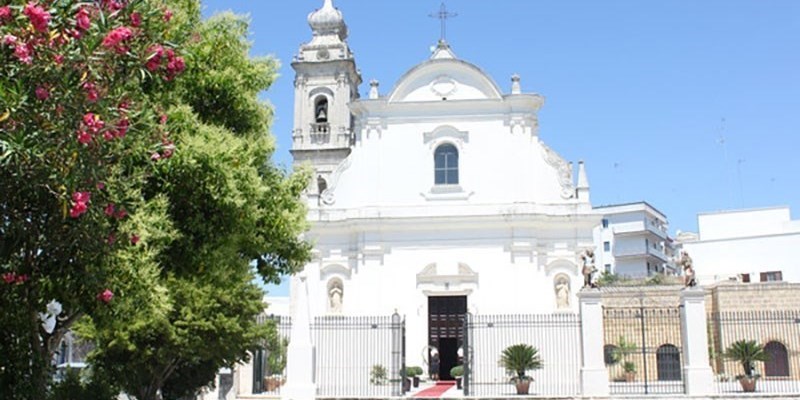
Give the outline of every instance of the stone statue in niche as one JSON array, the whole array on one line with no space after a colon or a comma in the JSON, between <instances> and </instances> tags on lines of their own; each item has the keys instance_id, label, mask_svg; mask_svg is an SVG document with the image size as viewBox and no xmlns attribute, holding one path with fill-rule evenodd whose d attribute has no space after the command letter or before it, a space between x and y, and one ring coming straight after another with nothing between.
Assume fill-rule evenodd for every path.
<instances>
[{"instance_id":1,"label":"stone statue in niche","mask_svg":"<svg viewBox=\"0 0 800 400\"><path fill-rule=\"evenodd\" d=\"M595 266L595 258L594 253L592 249L585 249L581 254L581 258L583 263L582 272L584 279L584 288L597 288L597 270Z\"/></svg>"},{"instance_id":2,"label":"stone statue in niche","mask_svg":"<svg viewBox=\"0 0 800 400\"><path fill-rule=\"evenodd\" d=\"M329 293L329 309L331 313L335 314L339 314L342 312L343 298L343 289L341 283L336 281L330 286Z\"/></svg>"},{"instance_id":3,"label":"stone statue in niche","mask_svg":"<svg viewBox=\"0 0 800 400\"><path fill-rule=\"evenodd\" d=\"M555 286L556 304L558 309L562 309L569 308L570 304L570 290L569 279L563 275L556 278Z\"/></svg>"},{"instance_id":4,"label":"stone statue in niche","mask_svg":"<svg viewBox=\"0 0 800 400\"><path fill-rule=\"evenodd\" d=\"M686 287L695 287L697 284L696 278L695 271L693 267L693 260L686 251L682 251L680 259L678 264L682 267L684 275L684 283Z\"/></svg>"}]
</instances>

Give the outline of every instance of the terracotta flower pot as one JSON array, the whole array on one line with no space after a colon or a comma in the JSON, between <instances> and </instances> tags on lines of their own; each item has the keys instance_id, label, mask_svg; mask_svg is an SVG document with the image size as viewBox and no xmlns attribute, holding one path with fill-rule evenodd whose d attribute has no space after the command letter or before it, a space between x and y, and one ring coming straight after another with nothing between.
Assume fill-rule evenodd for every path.
<instances>
[{"instance_id":1,"label":"terracotta flower pot","mask_svg":"<svg viewBox=\"0 0 800 400\"><path fill-rule=\"evenodd\" d=\"M624 376L625 382L634 382L636 377L636 373L634 372L624 372Z\"/></svg>"},{"instance_id":2,"label":"terracotta flower pot","mask_svg":"<svg viewBox=\"0 0 800 400\"><path fill-rule=\"evenodd\" d=\"M529 394L530 382L530 380L524 379L523 380L519 380L515 383L518 396L519 395L524 395Z\"/></svg>"},{"instance_id":3,"label":"terracotta flower pot","mask_svg":"<svg viewBox=\"0 0 800 400\"><path fill-rule=\"evenodd\" d=\"M740 383L744 392L755 392L756 382L756 378L754 377L741 377L739 380Z\"/></svg>"}]
</instances>

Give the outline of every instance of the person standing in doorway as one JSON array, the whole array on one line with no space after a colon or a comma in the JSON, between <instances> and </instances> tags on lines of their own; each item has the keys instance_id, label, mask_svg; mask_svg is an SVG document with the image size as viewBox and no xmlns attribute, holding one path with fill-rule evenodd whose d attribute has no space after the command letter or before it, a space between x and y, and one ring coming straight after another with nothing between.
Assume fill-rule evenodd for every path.
<instances>
[{"instance_id":1,"label":"person standing in doorway","mask_svg":"<svg viewBox=\"0 0 800 400\"><path fill-rule=\"evenodd\" d=\"M431 369L430 373L432 381L438 381L439 377L440 361L438 352L434 349L432 352L430 365Z\"/></svg>"}]
</instances>

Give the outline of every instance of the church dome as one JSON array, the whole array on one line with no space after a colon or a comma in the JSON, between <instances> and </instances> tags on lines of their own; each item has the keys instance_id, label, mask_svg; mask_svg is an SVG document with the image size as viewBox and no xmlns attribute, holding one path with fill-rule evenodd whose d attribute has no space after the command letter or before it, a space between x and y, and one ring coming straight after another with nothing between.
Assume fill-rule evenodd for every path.
<instances>
[{"instance_id":1,"label":"church dome","mask_svg":"<svg viewBox=\"0 0 800 400\"><path fill-rule=\"evenodd\" d=\"M308 18L308 22L315 35L338 35L341 40L345 40L347 36L347 28L342 13L334 7L331 0L325 0L323 7L309 14Z\"/></svg>"}]
</instances>

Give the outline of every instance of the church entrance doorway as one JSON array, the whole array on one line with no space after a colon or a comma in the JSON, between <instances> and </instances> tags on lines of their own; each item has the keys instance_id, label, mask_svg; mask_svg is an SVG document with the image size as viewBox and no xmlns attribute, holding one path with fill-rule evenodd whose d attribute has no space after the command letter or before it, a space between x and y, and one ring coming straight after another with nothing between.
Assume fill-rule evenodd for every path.
<instances>
[{"instance_id":1,"label":"church entrance doorway","mask_svg":"<svg viewBox=\"0 0 800 400\"><path fill-rule=\"evenodd\" d=\"M467 307L467 296L429 296L428 301L429 321L429 347L438 349L439 359L438 371L429 371L433 374L438 373L439 380L451 380L455 379L450 375L450 369L455 366L461 364L461 358L459 354L459 348L463 345L464 323ZM429 354L429 365L433 367L437 363L431 362L434 354Z\"/></svg>"}]
</instances>

